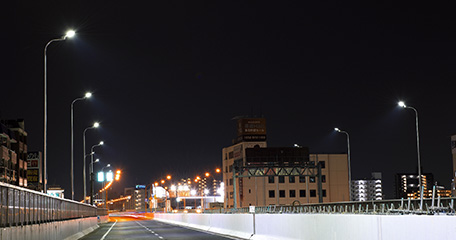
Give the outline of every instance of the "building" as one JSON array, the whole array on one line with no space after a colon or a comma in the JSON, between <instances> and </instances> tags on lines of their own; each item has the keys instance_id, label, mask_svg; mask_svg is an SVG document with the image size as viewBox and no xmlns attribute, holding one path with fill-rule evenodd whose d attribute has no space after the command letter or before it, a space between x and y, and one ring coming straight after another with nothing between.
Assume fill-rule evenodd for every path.
<instances>
[{"instance_id":1,"label":"building","mask_svg":"<svg viewBox=\"0 0 456 240\"><path fill-rule=\"evenodd\" d=\"M23 187L27 187L27 133L25 132L24 119L19 119L17 120L2 120L0 124L1 126L0 134L2 150L1 148L0 174L0 181Z\"/></svg>"},{"instance_id":2,"label":"building","mask_svg":"<svg viewBox=\"0 0 456 240\"><path fill-rule=\"evenodd\" d=\"M419 183L419 179L418 174L414 173L396 173L395 183L396 197L398 199L405 198L403 199L411 198L415 199L420 197ZM434 179L432 173L422 173L421 178L422 183L424 188L424 197L427 197L426 193L428 193L430 189L431 191L434 184Z\"/></svg>"},{"instance_id":3,"label":"building","mask_svg":"<svg viewBox=\"0 0 456 240\"><path fill-rule=\"evenodd\" d=\"M222 163L223 179L225 183L225 195L224 208L233 208L236 202L236 207L298 204L311 203L326 202L349 201L348 174L347 154L309 154L308 148L297 147L293 148L289 147L275 148L267 147L266 136L266 122L264 118L240 118L237 122L237 129L238 135L231 146L222 149ZM318 167L322 172L318 175Z\"/></svg>"},{"instance_id":4,"label":"building","mask_svg":"<svg viewBox=\"0 0 456 240\"><path fill-rule=\"evenodd\" d=\"M138 212L144 212L146 209L146 186L144 185L136 185L131 200L132 198L133 203L135 206L135 211Z\"/></svg>"},{"instance_id":5,"label":"building","mask_svg":"<svg viewBox=\"0 0 456 240\"><path fill-rule=\"evenodd\" d=\"M351 197L352 201L358 201L379 200L383 200L382 178L382 174L378 172L373 172L371 179L367 180L366 179L362 180L351 180Z\"/></svg>"},{"instance_id":6,"label":"building","mask_svg":"<svg viewBox=\"0 0 456 240\"><path fill-rule=\"evenodd\" d=\"M456 197L456 135L452 135L451 138L451 149L452 153L453 169L452 173L453 177L452 183L451 186L452 193L453 197Z\"/></svg>"}]
</instances>

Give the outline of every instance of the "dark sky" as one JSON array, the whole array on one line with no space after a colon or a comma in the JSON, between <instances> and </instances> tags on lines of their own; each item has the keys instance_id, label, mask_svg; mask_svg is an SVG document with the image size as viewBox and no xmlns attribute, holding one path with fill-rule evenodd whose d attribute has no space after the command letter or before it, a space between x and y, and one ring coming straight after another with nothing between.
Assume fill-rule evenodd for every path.
<instances>
[{"instance_id":1,"label":"dark sky","mask_svg":"<svg viewBox=\"0 0 456 240\"><path fill-rule=\"evenodd\" d=\"M267 120L268 146L291 146L295 143L309 147L312 153L346 153L345 135L333 132L333 128L338 127L351 133L352 179L369 178L372 171L382 171L387 198L393 198L394 172L415 172L417 168L415 117L413 110L398 109L397 101L402 100L419 111L422 163L423 171L433 173L437 181L449 188L452 175L450 135L456 133L454 106L456 50L454 14L448 6L430 3L426 5L373 2L357 4L346 2L321 1L309 3L276 1L270 4L264 2L196 1L38 1L13 1L7 11L0 36L3 44L1 71L0 117L4 119L25 118L30 151L43 149L43 48L50 39L61 37L68 28L77 30L77 38L51 44L48 50L48 165L49 185L60 184L70 197L70 103L89 89L94 93L93 100L75 103L75 173L76 199L82 198L82 131L96 120L101 122L102 128L87 132L87 149L104 139L107 145L96 149L102 164L95 164L95 171L108 162L123 171L122 181L116 185L120 189L137 184L147 184L168 173L178 177L193 176L221 165L221 149L230 145L235 134L233 117L241 115L263 115Z\"/></svg>"}]
</instances>

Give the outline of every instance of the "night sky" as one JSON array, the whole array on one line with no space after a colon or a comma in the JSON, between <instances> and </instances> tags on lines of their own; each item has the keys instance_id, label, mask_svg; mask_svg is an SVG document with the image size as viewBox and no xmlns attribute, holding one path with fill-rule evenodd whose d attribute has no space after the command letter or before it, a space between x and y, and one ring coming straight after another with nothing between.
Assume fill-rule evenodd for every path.
<instances>
[{"instance_id":1,"label":"night sky","mask_svg":"<svg viewBox=\"0 0 456 240\"><path fill-rule=\"evenodd\" d=\"M50 44L48 52L48 184L63 186L67 198L71 197L70 178L70 103L88 91L93 91L93 99L75 103L75 199L82 199L82 132L96 121L101 121L101 129L87 131L87 149L104 139L105 145L95 151L102 162L95 165L96 171L108 163L123 171L122 180L116 184L117 191L138 184L148 184L168 174L178 177L192 177L221 165L221 151L236 137L234 116L263 116L267 119L268 145L276 147L291 146L295 143L309 147L311 153L341 153L347 150L345 135L333 131L334 126L350 132L353 179L369 178L372 171L383 172L385 196L393 199L394 174L398 172L417 172L415 117L414 111L397 107L397 100L402 100L419 111L422 165L424 173L432 172L439 183L449 188L452 175L450 136L456 133L455 97L456 57L455 16L451 7L431 2L421 6L419 2L401 5L397 2L359 3L321 1L309 3L276 1L270 4L264 2L192 1L15 1L4 8L6 19L2 21L2 46L0 119L25 119L29 151L43 150L43 49L48 40L61 37L71 27L78 32L74 39Z\"/></svg>"}]
</instances>

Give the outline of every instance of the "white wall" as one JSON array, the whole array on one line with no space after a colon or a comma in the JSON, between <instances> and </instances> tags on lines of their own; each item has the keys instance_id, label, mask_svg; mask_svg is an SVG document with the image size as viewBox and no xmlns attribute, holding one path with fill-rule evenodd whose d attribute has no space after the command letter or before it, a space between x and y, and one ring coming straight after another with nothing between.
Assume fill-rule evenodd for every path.
<instances>
[{"instance_id":1,"label":"white wall","mask_svg":"<svg viewBox=\"0 0 456 240\"><path fill-rule=\"evenodd\" d=\"M68 240L77 239L94 230L98 227L98 221L97 217L92 217L90 218L78 219L38 224L14 227L10 227L0 228L0 240L19 240L17 239L26 240L60 240L64 239Z\"/></svg>"},{"instance_id":2,"label":"white wall","mask_svg":"<svg viewBox=\"0 0 456 240\"><path fill-rule=\"evenodd\" d=\"M259 240L268 239L301 239L318 240L322 239L379 240L428 239L451 240L456 239L456 216L401 215L360 215L338 214L255 214L255 233L253 237L253 215L249 214L155 214L155 219L161 221L237 237L247 238Z\"/></svg>"}]
</instances>

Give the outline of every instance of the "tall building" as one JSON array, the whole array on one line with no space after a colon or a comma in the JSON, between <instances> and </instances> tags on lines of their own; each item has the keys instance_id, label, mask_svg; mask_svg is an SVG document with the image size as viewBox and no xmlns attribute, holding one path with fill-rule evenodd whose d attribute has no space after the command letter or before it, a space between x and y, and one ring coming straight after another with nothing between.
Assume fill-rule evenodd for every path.
<instances>
[{"instance_id":1,"label":"tall building","mask_svg":"<svg viewBox=\"0 0 456 240\"><path fill-rule=\"evenodd\" d=\"M0 171L0 181L23 187L27 187L27 134L25 130L24 119L19 119L17 120L1 120L1 128L0 135L2 148L1 152Z\"/></svg>"},{"instance_id":2,"label":"tall building","mask_svg":"<svg viewBox=\"0 0 456 240\"><path fill-rule=\"evenodd\" d=\"M452 154L453 166L453 170L452 174L453 178L451 186L452 188L451 187L453 197L455 197L456 195L456 135L452 135L451 138L451 146Z\"/></svg>"},{"instance_id":3,"label":"tall building","mask_svg":"<svg viewBox=\"0 0 456 240\"><path fill-rule=\"evenodd\" d=\"M238 135L232 146L223 148L222 153L223 179L225 183L225 195L224 208L234 207L235 200L237 207L277 205L285 205L311 203L318 203L321 198L323 202L349 201L347 154L310 154L307 148L298 147L294 148L289 147L275 148L267 147L266 138L266 122L264 118L242 118L237 121L237 129ZM317 175L318 169L320 165L321 174Z\"/></svg>"},{"instance_id":4,"label":"tall building","mask_svg":"<svg viewBox=\"0 0 456 240\"><path fill-rule=\"evenodd\" d=\"M419 178L418 174L414 173L397 173L396 176L395 182L396 198L398 199L405 198L403 199L412 198L420 198L419 182ZM434 179L432 173L422 173L421 179L424 189L423 194L429 192L434 184Z\"/></svg>"},{"instance_id":5,"label":"tall building","mask_svg":"<svg viewBox=\"0 0 456 240\"><path fill-rule=\"evenodd\" d=\"M353 201L361 201L378 200L382 200L383 198L382 181L382 177L381 173L377 172L373 172L372 175L371 179L367 180L366 179L360 180L352 180L351 188L352 200Z\"/></svg>"}]
</instances>

